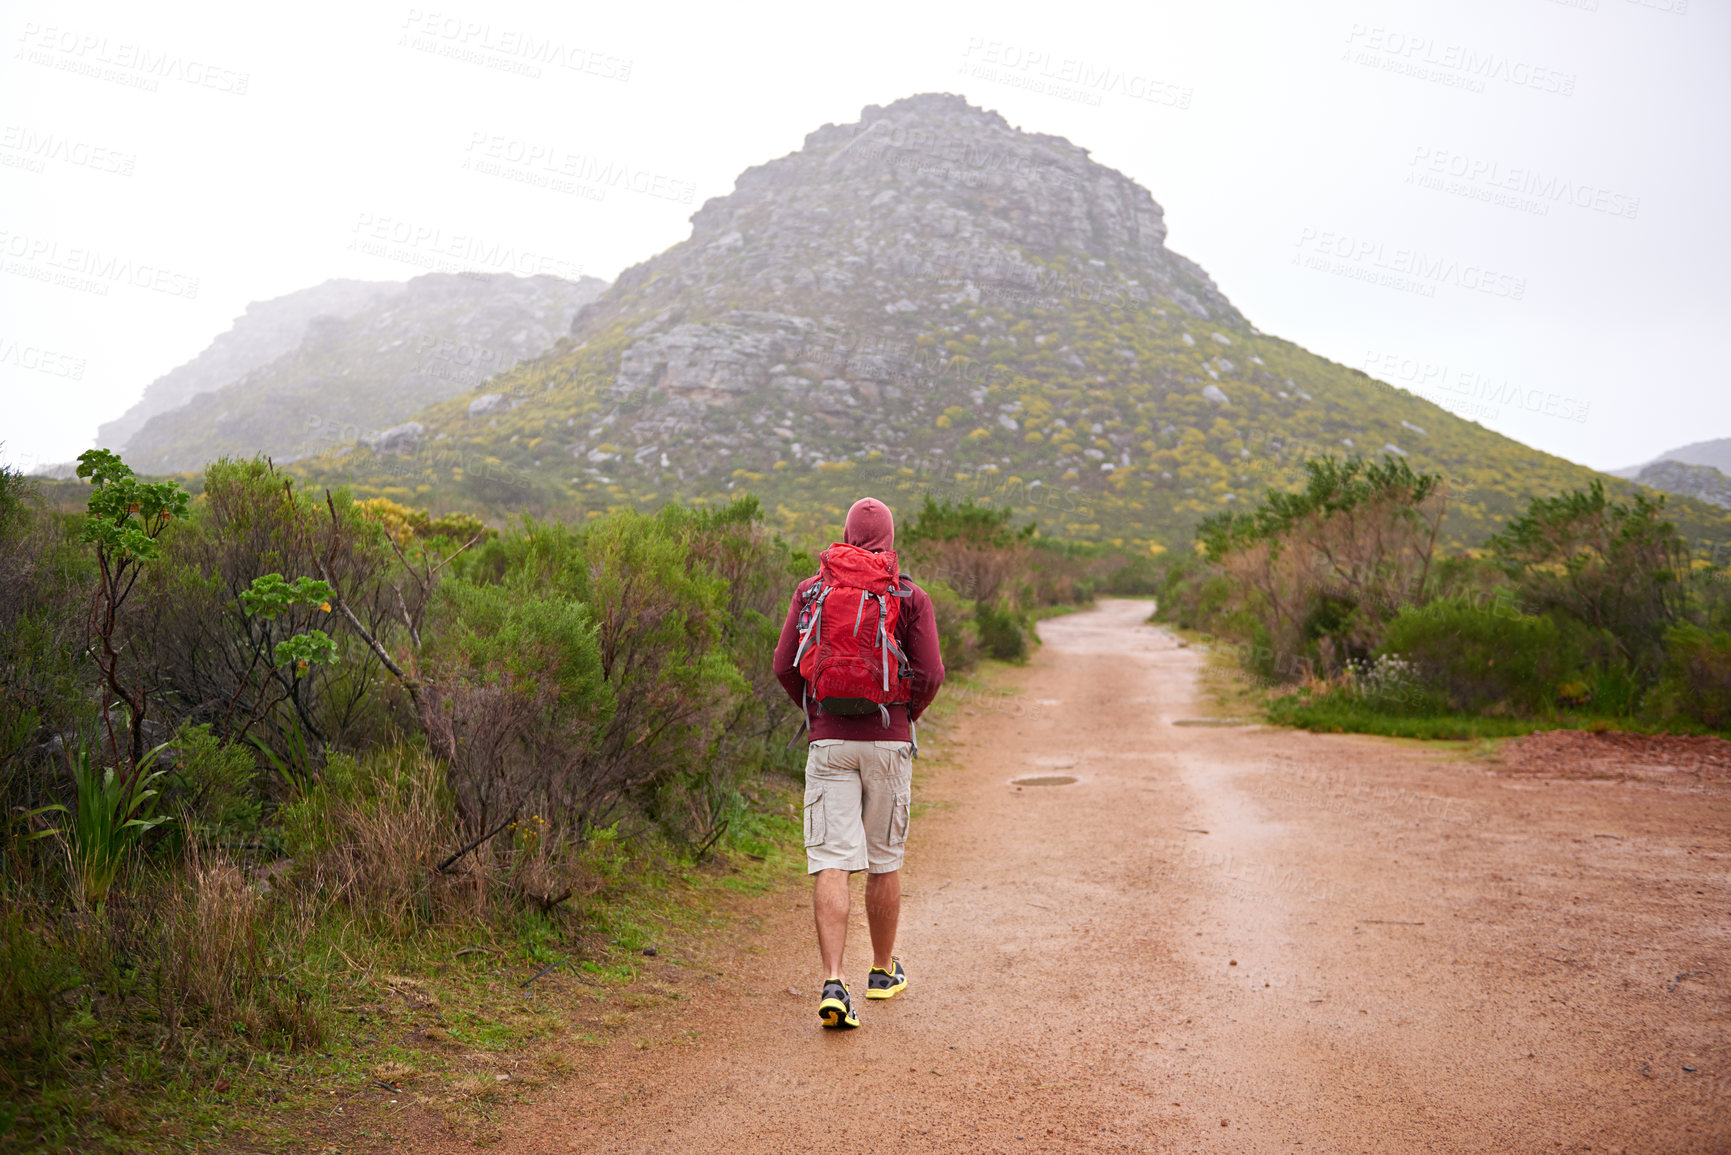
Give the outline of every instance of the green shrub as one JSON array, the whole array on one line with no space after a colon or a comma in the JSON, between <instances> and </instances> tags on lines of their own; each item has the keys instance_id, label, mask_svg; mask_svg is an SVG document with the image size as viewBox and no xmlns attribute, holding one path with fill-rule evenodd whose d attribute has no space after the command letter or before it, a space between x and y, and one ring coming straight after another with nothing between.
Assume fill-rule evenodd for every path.
<instances>
[{"instance_id":1,"label":"green shrub","mask_svg":"<svg viewBox=\"0 0 1731 1155\"><path fill-rule=\"evenodd\" d=\"M1665 640L1666 659L1661 679L1651 696L1653 713L1661 720L1670 723L1682 721L1717 730L1731 730L1731 632L1684 625L1674 627L1667 632Z\"/></svg>"},{"instance_id":2,"label":"green shrub","mask_svg":"<svg viewBox=\"0 0 1731 1155\"><path fill-rule=\"evenodd\" d=\"M1665 518L1665 497L1653 501L1638 491L1627 504L1610 498L1598 478L1585 490L1532 499L1529 509L1486 543L1509 577L1520 586L1525 604L1566 613L1613 636L1623 658L1647 672L1661 663L1664 632L1682 618L1687 594L1688 549L1673 523Z\"/></svg>"},{"instance_id":3,"label":"green shrub","mask_svg":"<svg viewBox=\"0 0 1731 1155\"><path fill-rule=\"evenodd\" d=\"M1021 661L1027 656L1027 640L1021 620L1013 611L982 602L976 605L975 620L982 651L991 658L1006 661Z\"/></svg>"},{"instance_id":4,"label":"green shrub","mask_svg":"<svg viewBox=\"0 0 1731 1155\"><path fill-rule=\"evenodd\" d=\"M533 522L479 549L465 571L478 584L493 581L515 598L543 596L587 607L612 710L584 743L572 745L562 756L548 793L548 815L557 825L604 825L617 807L631 799L654 811L655 795L667 784L683 782L687 791L695 779L711 774L734 775L743 756L726 757L734 731L752 729L753 715L763 716L765 691L755 693L731 658L728 641L737 615L730 605L725 549L711 549L705 562L694 559L700 541L713 548L715 524L676 507L651 516L620 510L579 529ZM683 816L656 814L679 826Z\"/></svg>"},{"instance_id":5,"label":"green shrub","mask_svg":"<svg viewBox=\"0 0 1731 1155\"><path fill-rule=\"evenodd\" d=\"M941 657L948 672L959 673L972 668L979 661L980 645L968 604L944 582L933 582L922 586L931 598L938 632Z\"/></svg>"},{"instance_id":6,"label":"green shrub","mask_svg":"<svg viewBox=\"0 0 1731 1155\"><path fill-rule=\"evenodd\" d=\"M48 800L46 790L53 773L38 748L56 735L93 734L97 702L91 691L94 671L84 651L89 610L88 593L96 579L93 557L78 541L78 520L46 510L35 483L0 465L0 776L7 809L36 807ZM24 762L34 762L42 772L28 777L19 772Z\"/></svg>"},{"instance_id":7,"label":"green shrub","mask_svg":"<svg viewBox=\"0 0 1731 1155\"><path fill-rule=\"evenodd\" d=\"M445 761L461 825L472 836L479 836L525 807L580 822L587 817L581 807L592 789L595 746L617 709L614 691L603 676L595 622L584 604L519 586L481 585L455 578L444 583L439 594L441 631L426 653L426 682L419 697L419 714L433 749Z\"/></svg>"},{"instance_id":8,"label":"green shrub","mask_svg":"<svg viewBox=\"0 0 1731 1155\"><path fill-rule=\"evenodd\" d=\"M246 745L220 742L208 725L183 724L164 753L165 761L173 759L164 794L164 809L172 813L184 813L191 828L188 833L210 838L250 834L257 829L261 812L260 798L253 787L258 768L252 749Z\"/></svg>"},{"instance_id":9,"label":"green shrub","mask_svg":"<svg viewBox=\"0 0 1731 1155\"><path fill-rule=\"evenodd\" d=\"M1232 614L1236 597L1232 579L1194 557L1176 559L1167 565L1155 592L1158 600L1154 618L1181 628L1234 634L1238 632L1227 628L1227 618ZM1242 624L1266 637L1267 633L1253 616L1245 615Z\"/></svg>"},{"instance_id":10,"label":"green shrub","mask_svg":"<svg viewBox=\"0 0 1731 1155\"><path fill-rule=\"evenodd\" d=\"M1558 683L1573 670L1556 623L1549 618L1522 614L1506 605L1488 609L1470 603L1435 602L1423 607L1407 607L1389 624L1384 652L1401 655L1416 667L1422 685L1444 697L1452 709L1478 713L1496 709L1533 712L1553 704Z\"/></svg>"}]
</instances>

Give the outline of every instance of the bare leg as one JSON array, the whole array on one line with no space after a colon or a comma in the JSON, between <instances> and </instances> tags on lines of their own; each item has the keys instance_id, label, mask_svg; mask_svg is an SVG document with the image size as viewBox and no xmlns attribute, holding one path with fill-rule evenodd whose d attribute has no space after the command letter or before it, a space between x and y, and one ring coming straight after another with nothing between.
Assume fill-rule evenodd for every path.
<instances>
[{"instance_id":1,"label":"bare leg","mask_svg":"<svg viewBox=\"0 0 1731 1155\"><path fill-rule=\"evenodd\" d=\"M814 914L822 962L828 979L841 979L850 905L849 872L841 869L824 869L814 875Z\"/></svg>"},{"instance_id":2,"label":"bare leg","mask_svg":"<svg viewBox=\"0 0 1731 1155\"><path fill-rule=\"evenodd\" d=\"M865 896L867 915L873 950L875 967L887 970L891 967L898 925L901 891L898 870L868 875Z\"/></svg>"}]
</instances>

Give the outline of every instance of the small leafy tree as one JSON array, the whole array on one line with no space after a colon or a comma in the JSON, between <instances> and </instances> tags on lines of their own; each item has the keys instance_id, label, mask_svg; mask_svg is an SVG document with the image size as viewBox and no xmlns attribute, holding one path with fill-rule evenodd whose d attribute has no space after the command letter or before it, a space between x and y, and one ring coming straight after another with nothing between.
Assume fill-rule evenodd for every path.
<instances>
[{"instance_id":1,"label":"small leafy tree","mask_svg":"<svg viewBox=\"0 0 1731 1155\"><path fill-rule=\"evenodd\" d=\"M444 560L419 558L422 542L398 548L381 523L341 492L319 498L298 492L268 459L214 461L205 469L204 491L187 526L172 536L161 564L154 567L137 620L156 684L166 701L185 718L210 724L224 741L245 740L281 773L297 778L317 763L323 746L348 747L383 735L394 704L380 669L401 678L414 659L399 641L418 642L416 628ZM416 563L407 583L391 581L399 563L393 551Z\"/></svg>"},{"instance_id":2,"label":"small leafy tree","mask_svg":"<svg viewBox=\"0 0 1731 1155\"><path fill-rule=\"evenodd\" d=\"M1588 488L1533 500L1526 512L1489 541L1494 555L1533 609L1562 611L1614 637L1621 655L1636 666L1651 667L1660 662L1664 632L1681 619L1685 605L1688 549L1672 522L1665 518L1665 498L1651 499L1637 492L1627 504L1608 497L1601 481L1594 480Z\"/></svg>"},{"instance_id":3,"label":"small leafy tree","mask_svg":"<svg viewBox=\"0 0 1731 1155\"><path fill-rule=\"evenodd\" d=\"M123 745L114 728L111 705L105 701L101 714L116 767L122 765L125 790L130 791L145 757L145 724L149 701L141 673L136 668L129 679L122 670L125 642L121 635L121 612L145 564L161 555L160 538L176 518L185 518L189 497L175 482L144 483L111 451L96 449L81 454L76 474L93 485L81 540L94 546L100 578L91 603L90 630L95 639L90 649L101 673L105 690L126 706L128 741Z\"/></svg>"},{"instance_id":4,"label":"small leafy tree","mask_svg":"<svg viewBox=\"0 0 1731 1155\"><path fill-rule=\"evenodd\" d=\"M245 611L248 636L252 643L252 658L229 705L230 715L240 704L241 695L252 688L252 701L242 706L246 720L235 737L243 741L254 723L271 715L285 702L298 706L297 683L316 665L335 665L339 659L337 643L320 628L283 632L276 629L278 619L295 608L314 607L329 614L332 590L328 582L303 576L291 581L273 572L256 578L238 598ZM282 758L263 743L253 744L286 777L304 779L313 771L304 732L313 725L302 709L284 728L292 735L289 759Z\"/></svg>"},{"instance_id":5,"label":"small leafy tree","mask_svg":"<svg viewBox=\"0 0 1731 1155\"><path fill-rule=\"evenodd\" d=\"M1306 487L1293 492L1270 490L1255 510L1211 516L1199 525L1196 536L1208 560L1231 580L1239 603L1232 609L1258 620L1259 641L1279 657L1302 655L1331 671L1341 669L1350 658L1364 658L1380 644L1387 623L1401 608L1427 597L1435 546L1446 507L1447 489L1443 476L1415 471L1404 458L1389 456L1381 462L1328 456L1305 461Z\"/></svg>"}]
</instances>

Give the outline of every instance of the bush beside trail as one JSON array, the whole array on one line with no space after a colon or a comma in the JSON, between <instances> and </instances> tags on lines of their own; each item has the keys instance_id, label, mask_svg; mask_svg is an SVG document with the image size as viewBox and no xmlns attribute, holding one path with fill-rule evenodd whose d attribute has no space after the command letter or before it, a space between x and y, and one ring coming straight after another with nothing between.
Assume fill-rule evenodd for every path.
<instances>
[{"instance_id":1,"label":"bush beside trail","mask_svg":"<svg viewBox=\"0 0 1731 1155\"><path fill-rule=\"evenodd\" d=\"M1731 720L1731 573L1691 554L1657 497L1615 501L1596 483L1581 491L1539 498L1480 549L1439 557L1434 529L1450 495L1445 478L1417 473L1393 457L1381 463L1325 458L1306 463L1306 487L1294 493L1272 491L1254 510L1208 519L1198 529L1199 556L1169 563L1160 587L1159 619L1224 638L1238 646L1246 674L1271 692L1270 717L1289 724L1426 737L1485 737L1569 724L1723 732Z\"/></svg>"}]
</instances>

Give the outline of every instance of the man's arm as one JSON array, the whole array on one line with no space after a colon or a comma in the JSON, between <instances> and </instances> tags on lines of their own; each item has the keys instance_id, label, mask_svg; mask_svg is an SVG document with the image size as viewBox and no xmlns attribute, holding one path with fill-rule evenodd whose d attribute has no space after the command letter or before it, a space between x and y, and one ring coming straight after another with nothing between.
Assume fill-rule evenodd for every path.
<instances>
[{"instance_id":1,"label":"man's arm","mask_svg":"<svg viewBox=\"0 0 1731 1155\"><path fill-rule=\"evenodd\" d=\"M797 591L792 599L774 654L773 669L775 676L796 705L803 704L805 683L795 664L794 659L799 644L798 617L800 597Z\"/></svg>"},{"instance_id":2,"label":"man's arm","mask_svg":"<svg viewBox=\"0 0 1731 1155\"><path fill-rule=\"evenodd\" d=\"M934 608L930 596L916 586L910 608L913 612L906 637L906 651L914 673L909 714L910 720L917 720L935 697L945 678L945 671L941 656Z\"/></svg>"}]
</instances>

